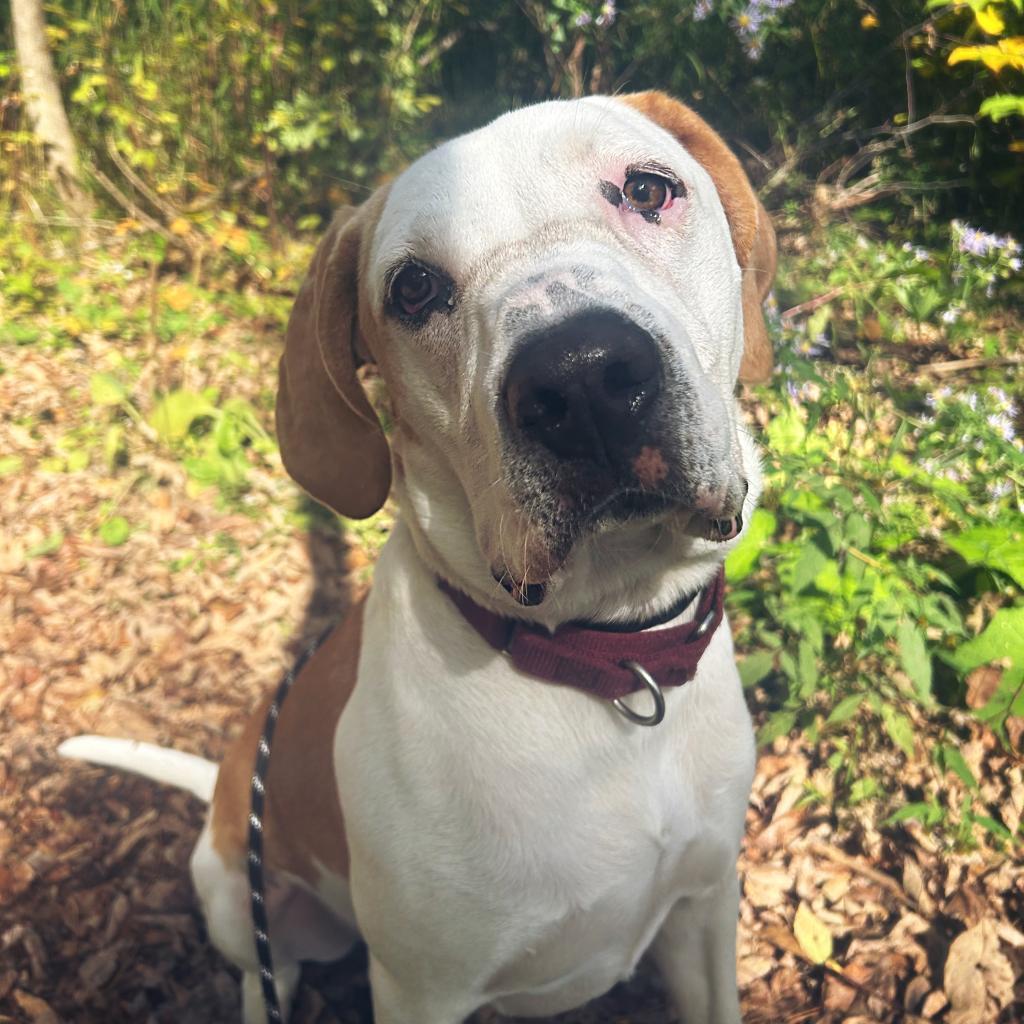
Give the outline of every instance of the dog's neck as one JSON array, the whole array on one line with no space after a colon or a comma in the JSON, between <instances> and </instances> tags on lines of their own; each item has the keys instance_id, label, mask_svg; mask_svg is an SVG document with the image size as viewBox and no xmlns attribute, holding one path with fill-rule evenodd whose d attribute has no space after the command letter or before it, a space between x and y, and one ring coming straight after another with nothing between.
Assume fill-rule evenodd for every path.
<instances>
[{"instance_id":1,"label":"dog's neck","mask_svg":"<svg viewBox=\"0 0 1024 1024\"><path fill-rule=\"evenodd\" d=\"M606 624L655 622L707 584L718 571L725 556L694 539L692 557L670 564L666 561L659 563L658 535L665 530L655 524L647 527L652 536L624 537L613 531L582 540L550 583L543 603L531 608L520 605L492 579L483 556L476 552L477 565L460 550L456 558L446 557L433 542L430 532L407 507L401 514L401 522L409 530L417 556L430 573L468 595L482 607L501 616L538 624L552 631L568 623L589 622ZM685 606L670 622L685 622L693 613L693 606ZM633 549L641 549L644 561L631 556Z\"/></svg>"}]
</instances>

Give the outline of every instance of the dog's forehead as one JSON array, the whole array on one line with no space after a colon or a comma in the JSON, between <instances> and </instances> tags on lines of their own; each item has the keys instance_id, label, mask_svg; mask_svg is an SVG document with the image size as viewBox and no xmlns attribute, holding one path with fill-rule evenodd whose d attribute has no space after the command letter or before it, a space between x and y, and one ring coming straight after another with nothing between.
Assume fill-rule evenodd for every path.
<instances>
[{"instance_id":1,"label":"dog's forehead","mask_svg":"<svg viewBox=\"0 0 1024 1024\"><path fill-rule=\"evenodd\" d=\"M372 285L378 285L386 270L409 256L432 262L457 275L491 251L537 235L549 224L599 216L599 186L602 179L621 181L627 167L657 162L668 166L699 194L715 190L706 172L668 132L629 106L613 99L592 97L582 100L549 102L511 112L484 127L440 146L411 165L392 185L374 235L370 261Z\"/></svg>"}]
</instances>

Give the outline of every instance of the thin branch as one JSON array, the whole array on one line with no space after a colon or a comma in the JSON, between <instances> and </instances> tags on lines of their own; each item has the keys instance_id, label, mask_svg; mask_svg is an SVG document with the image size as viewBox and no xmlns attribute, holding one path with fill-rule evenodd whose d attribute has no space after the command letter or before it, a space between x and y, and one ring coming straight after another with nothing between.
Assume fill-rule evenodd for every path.
<instances>
[{"instance_id":1,"label":"thin branch","mask_svg":"<svg viewBox=\"0 0 1024 1024\"><path fill-rule=\"evenodd\" d=\"M113 138L108 134L105 139L107 151L115 165L128 182L170 222L181 218L181 213L157 196L135 172L126 161L117 148Z\"/></svg>"},{"instance_id":2,"label":"thin branch","mask_svg":"<svg viewBox=\"0 0 1024 1024\"><path fill-rule=\"evenodd\" d=\"M955 374L961 371L1000 366L1011 366L1024 365L1024 356L1017 354L1010 354L1005 356L991 357L975 357L932 363L921 364L918 368L922 373L931 373L942 376Z\"/></svg>"},{"instance_id":3,"label":"thin branch","mask_svg":"<svg viewBox=\"0 0 1024 1024\"><path fill-rule=\"evenodd\" d=\"M100 170L94 167L91 171L92 176L103 188L125 211L130 216L137 220L150 230L160 235L169 243L191 255L191 252L182 239L172 233L129 199L117 185L112 181Z\"/></svg>"},{"instance_id":4,"label":"thin branch","mask_svg":"<svg viewBox=\"0 0 1024 1024\"><path fill-rule=\"evenodd\" d=\"M791 320L804 314L809 313L826 304L833 299L839 297L848 289L845 285L834 288L823 294L799 304L784 311L780 314L780 319L784 321Z\"/></svg>"},{"instance_id":5,"label":"thin branch","mask_svg":"<svg viewBox=\"0 0 1024 1024\"><path fill-rule=\"evenodd\" d=\"M420 68L426 68L458 43L465 32L461 29L449 33L418 57L417 63Z\"/></svg>"},{"instance_id":6,"label":"thin branch","mask_svg":"<svg viewBox=\"0 0 1024 1024\"><path fill-rule=\"evenodd\" d=\"M905 892L900 884L893 878L855 858L850 856L831 846L819 841L812 841L809 845L810 852L823 857L860 874L869 879L892 894L898 901L912 908L916 907L915 903Z\"/></svg>"}]
</instances>

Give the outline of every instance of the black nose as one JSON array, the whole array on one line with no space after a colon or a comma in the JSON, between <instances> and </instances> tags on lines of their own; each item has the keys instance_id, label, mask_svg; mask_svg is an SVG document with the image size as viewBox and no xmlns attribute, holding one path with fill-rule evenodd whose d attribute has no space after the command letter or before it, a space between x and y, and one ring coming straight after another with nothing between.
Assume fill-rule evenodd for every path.
<instances>
[{"instance_id":1,"label":"black nose","mask_svg":"<svg viewBox=\"0 0 1024 1024\"><path fill-rule=\"evenodd\" d=\"M636 452L637 442L642 440L662 382L662 366L657 346L649 334L627 318L610 311L592 311L575 316L526 341L514 357L506 378L504 396L511 424L526 437L540 443L561 458L616 462L620 454Z\"/></svg>"}]
</instances>

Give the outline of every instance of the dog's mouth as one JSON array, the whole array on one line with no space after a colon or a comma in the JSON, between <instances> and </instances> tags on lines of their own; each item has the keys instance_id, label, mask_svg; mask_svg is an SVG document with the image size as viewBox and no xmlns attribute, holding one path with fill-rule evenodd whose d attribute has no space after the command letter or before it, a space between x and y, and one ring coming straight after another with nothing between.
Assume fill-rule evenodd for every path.
<instances>
[{"instance_id":1,"label":"dog's mouth","mask_svg":"<svg viewBox=\"0 0 1024 1024\"><path fill-rule=\"evenodd\" d=\"M575 542L586 534L632 523L656 524L674 514L685 510L682 504L668 496L635 490L622 490L607 497L578 517L572 529L563 536L558 546L564 552L564 556L556 559L556 563L562 562ZM542 604L547 594L549 581L545 579L530 580L518 577L508 566L498 566L492 569L493 579L522 607L535 607ZM743 529L742 513L726 517L714 518L691 511L686 533L714 543L726 543L736 538Z\"/></svg>"}]
</instances>

